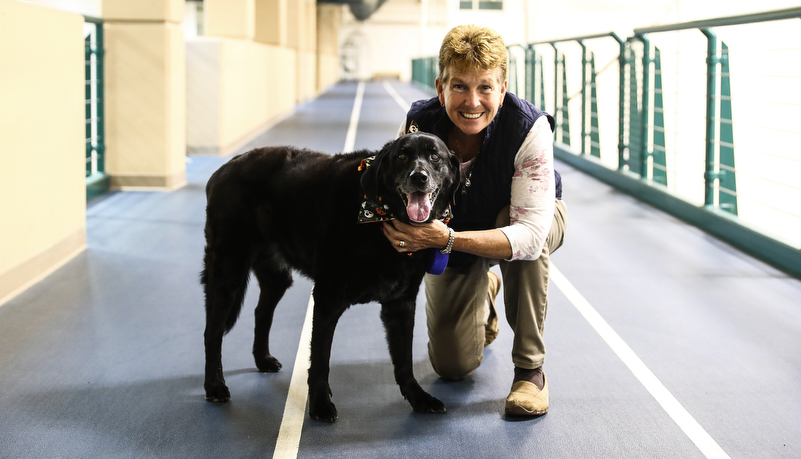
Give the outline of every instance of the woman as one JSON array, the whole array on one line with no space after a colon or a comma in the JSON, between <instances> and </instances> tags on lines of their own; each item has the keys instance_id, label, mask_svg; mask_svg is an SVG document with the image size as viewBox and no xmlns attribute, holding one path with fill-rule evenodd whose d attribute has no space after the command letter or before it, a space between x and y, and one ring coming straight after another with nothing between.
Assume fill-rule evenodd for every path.
<instances>
[{"instance_id":1,"label":"woman","mask_svg":"<svg viewBox=\"0 0 801 459\"><path fill-rule=\"evenodd\" d=\"M385 223L385 235L399 252L412 252L432 247L452 252L447 269L440 276L426 275L425 286L430 359L435 370L443 379L458 380L472 373L483 360L483 348L493 340L498 330L494 301L500 287L500 279L488 268L499 263L503 277L506 317L514 333L512 356L515 367L512 389L506 400L506 413L516 415L541 415L548 411L548 384L542 369L546 351L542 337L546 313L550 254L563 243L566 211L561 199L561 183L553 168L553 117L507 91L507 52L502 38L492 29L466 25L453 28L443 40L439 57L439 76L436 81L437 97L413 103L400 134L421 130L438 135L459 158L467 178L465 192L457 197L450 229L440 221L424 224Z\"/></svg>"}]
</instances>

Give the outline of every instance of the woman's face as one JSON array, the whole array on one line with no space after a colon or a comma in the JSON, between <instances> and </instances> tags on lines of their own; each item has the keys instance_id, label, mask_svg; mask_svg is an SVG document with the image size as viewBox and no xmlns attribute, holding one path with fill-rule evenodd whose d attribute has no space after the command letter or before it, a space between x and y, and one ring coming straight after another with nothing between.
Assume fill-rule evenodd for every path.
<instances>
[{"instance_id":1,"label":"woman's face","mask_svg":"<svg viewBox=\"0 0 801 459\"><path fill-rule=\"evenodd\" d=\"M446 74L450 76L446 85L437 78L436 85L440 103L445 105L447 114L456 126L464 133L468 135L478 134L486 128L494 118L504 98L508 82L499 83L500 69L472 70L456 70L452 66Z\"/></svg>"}]
</instances>

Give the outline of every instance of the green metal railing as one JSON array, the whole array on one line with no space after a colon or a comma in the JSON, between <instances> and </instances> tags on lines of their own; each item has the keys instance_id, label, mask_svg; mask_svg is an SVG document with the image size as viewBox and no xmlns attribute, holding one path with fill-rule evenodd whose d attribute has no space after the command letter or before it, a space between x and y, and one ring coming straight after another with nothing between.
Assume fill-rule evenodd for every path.
<instances>
[{"instance_id":1,"label":"green metal railing","mask_svg":"<svg viewBox=\"0 0 801 459\"><path fill-rule=\"evenodd\" d=\"M438 58L434 57L427 57L423 58L413 59L412 64L412 81L425 89L436 91L435 81L438 76L439 71L438 66Z\"/></svg>"},{"instance_id":2,"label":"green metal railing","mask_svg":"<svg viewBox=\"0 0 801 459\"><path fill-rule=\"evenodd\" d=\"M797 91L801 78L794 65L801 51L801 7L755 14L634 29L632 35L624 40L612 32L510 46L510 89L556 117L555 155L560 159L686 221L795 276L801 276L801 188L797 179L801 166L797 145L801 144L801 92ZM421 85L432 88L435 75L421 69L436 69L436 58L429 64L414 63L413 79ZM784 70L752 75L762 68L785 62ZM755 164L777 164L761 173ZM742 29L769 22L765 30ZM783 28L784 32L771 40L769 32ZM786 88L784 92L770 91L774 85ZM756 50L756 38L767 41ZM769 187L776 192L762 192Z\"/></svg>"},{"instance_id":3,"label":"green metal railing","mask_svg":"<svg viewBox=\"0 0 801 459\"><path fill-rule=\"evenodd\" d=\"M103 23L102 19L85 16L86 29L85 42L85 130L86 152L86 197L87 201L108 191L110 181L108 176L105 172L104 89L104 64Z\"/></svg>"},{"instance_id":4,"label":"green metal railing","mask_svg":"<svg viewBox=\"0 0 801 459\"><path fill-rule=\"evenodd\" d=\"M535 42L529 46L533 55L538 57L537 47L547 45L553 50L554 60L553 70L554 92L553 114L557 120L556 137L563 144L570 146L570 133L569 102L573 97L568 96L568 59L565 53L558 46L570 43L578 44L581 50L581 58L580 65L581 71L580 92L575 97L580 96L580 129L579 148L582 155L589 154L596 157L600 157L600 134L598 122L598 108L596 54L587 48L586 42L601 39L613 39L621 47L621 56L624 43L615 33L609 33L588 35L545 41ZM544 80L541 63L541 72L539 76L541 81L540 90L544 93ZM539 98L540 106L545 108L545 97L543 93ZM620 92L620 103L622 108L623 93ZM621 89L623 71L621 71ZM536 99L529 100L534 103Z\"/></svg>"}]
</instances>

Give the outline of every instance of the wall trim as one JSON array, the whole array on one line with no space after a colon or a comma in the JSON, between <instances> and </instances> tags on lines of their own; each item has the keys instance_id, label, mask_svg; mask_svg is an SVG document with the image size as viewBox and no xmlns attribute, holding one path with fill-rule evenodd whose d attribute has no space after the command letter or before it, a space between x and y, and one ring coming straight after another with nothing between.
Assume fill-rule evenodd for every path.
<instances>
[{"instance_id":1,"label":"wall trim","mask_svg":"<svg viewBox=\"0 0 801 459\"><path fill-rule=\"evenodd\" d=\"M112 189L127 191L167 190L168 191L173 191L186 185L186 171L182 170L170 176L162 175L121 175L111 174L110 179L110 185Z\"/></svg>"},{"instance_id":2,"label":"wall trim","mask_svg":"<svg viewBox=\"0 0 801 459\"><path fill-rule=\"evenodd\" d=\"M293 107L248 132L237 139L224 145L187 145L187 155L196 156L218 156L222 157L231 155L237 153L251 142L265 133L295 113L294 105Z\"/></svg>"},{"instance_id":3,"label":"wall trim","mask_svg":"<svg viewBox=\"0 0 801 459\"><path fill-rule=\"evenodd\" d=\"M87 238L86 227L84 225L53 245L0 275L0 306L1 306L58 269L86 249L86 242Z\"/></svg>"}]
</instances>

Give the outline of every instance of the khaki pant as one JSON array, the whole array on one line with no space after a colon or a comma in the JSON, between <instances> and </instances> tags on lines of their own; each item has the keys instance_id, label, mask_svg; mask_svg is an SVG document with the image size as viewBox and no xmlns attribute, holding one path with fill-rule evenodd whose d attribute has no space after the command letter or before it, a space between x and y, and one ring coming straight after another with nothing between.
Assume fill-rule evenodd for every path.
<instances>
[{"instance_id":1,"label":"khaki pant","mask_svg":"<svg viewBox=\"0 0 801 459\"><path fill-rule=\"evenodd\" d=\"M542 366L545 356L545 347L543 339L544 323L546 317L550 254L563 244L566 225L566 209L561 200L557 200L554 218L541 257L532 261L517 261L509 262L480 258L471 265L460 269L447 268L442 275L425 275L426 309L429 342L428 347L430 360L434 369L443 379L458 380L470 375L482 362L488 309L488 293L489 281L487 273L490 267L499 264L502 272L506 318L514 333L512 356L515 366L527 369L534 369ZM496 225L500 227L510 224L508 207L500 213Z\"/></svg>"}]
</instances>

